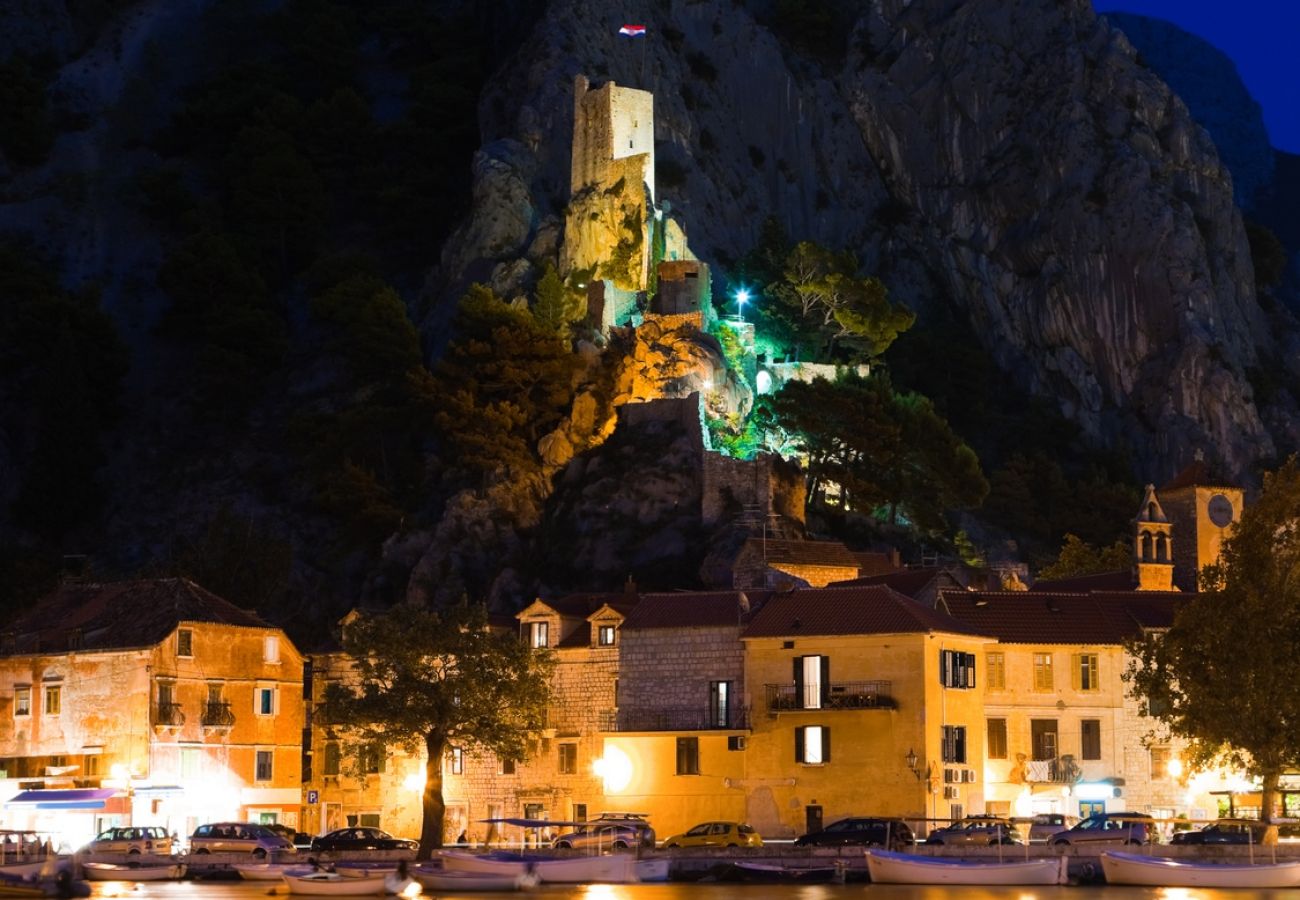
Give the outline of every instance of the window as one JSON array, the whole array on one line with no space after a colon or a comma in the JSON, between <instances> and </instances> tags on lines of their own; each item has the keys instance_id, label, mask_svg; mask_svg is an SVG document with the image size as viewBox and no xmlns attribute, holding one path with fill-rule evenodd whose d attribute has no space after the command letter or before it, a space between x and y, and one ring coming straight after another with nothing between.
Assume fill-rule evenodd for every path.
<instances>
[{"instance_id":1,"label":"window","mask_svg":"<svg viewBox=\"0 0 1300 900\"><path fill-rule=\"evenodd\" d=\"M189 629L178 629L177 635L176 655L180 657L193 657L193 632Z\"/></svg>"},{"instance_id":2,"label":"window","mask_svg":"<svg viewBox=\"0 0 1300 900\"><path fill-rule=\"evenodd\" d=\"M1085 719L1080 722L1081 732L1081 740L1080 757L1084 760L1101 760L1101 721L1096 719Z\"/></svg>"},{"instance_id":3,"label":"window","mask_svg":"<svg viewBox=\"0 0 1300 900\"><path fill-rule=\"evenodd\" d=\"M60 714L61 710L61 685L47 685L44 687L43 698L44 702L43 709L43 713L48 716L55 716Z\"/></svg>"},{"instance_id":4,"label":"window","mask_svg":"<svg viewBox=\"0 0 1300 900\"><path fill-rule=\"evenodd\" d=\"M384 772L385 748L381 743L371 743L362 746L358 751L358 767L361 774L366 775Z\"/></svg>"},{"instance_id":5,"label":"window","mask_svg":"<svg viewBox=\"0 0 1300 900\"><path fill-rule=\"evenodd\" d=\"M273 687L257 687L254 693L254 710L257 715L270 716L276 714L277 689Z\"/></svg>"},{"instance_id":6,"label":"window","mask_svg":"<svg viewBox=\"0 0 1300 900\"><path fill-rule=\"evenodd\" d=\"M558 752L559 772L562 774L576 774L577 770L577 752L578 748L576 743L560 743L558 746Z\"/></svg>"},{"instance_id":7,"label":"window","mask_svg":"<svg viewBox=\"0 0 1300 900\"><path fill-rule=\"evenodd\" d=\"M830 762L830 729L825 726L812 725L795 728L795 762L808 765L820 765Z\"/></svg>"},{"instance_id":8,"label":"window","mask_svg":"<svg viewBox=\"0 0 1300 900\"><path fill-rule=\"evenodd\" d=\"M987 722L987 756L991 759L1007 759L1007 724L1005 718L989 718Z\"/></svg>"},{"instance_id":9,"label":"window","mask_svg":"<svg viewBox=\"0 0 1300 900\"><path fill-rule=\"evenodd\" d=\"M274 664L280 662L280 644L278 636L270 635L263 638L263 662Z\"/></svg>"},{"instance_id":10,"label":"window","mask_svg":"<svg viewBox=\"0 0 1300 900\"><path fill-rule=\"evenodd\" d=\"M716 728L730 728L730 716L729 709L732 683L728 681L716 681L710 683L709 716L709 724Z\"/></svg>"},{"instance_id":11,"label":"window","mask_svg":"<svg viewBox=\"0 0 1300 900\"><path fill-rule=\"evenodd\" d=\"M548 639L548 622L534 622L529 624L529 643L532 648L545 648L549 646Z\"/></svg>"},{"instance_id":12,"label":"window","mask_svg":"<svg viewBox=\"0 0 1300 900\"><path fill-rule=\"evenodd\" d=\"M1054 760L1058 754L1058 729L1056 720L1030 719L1032 760Z\"/></svg>"},{"instance_id":13,"label":"window","mask_svg":"<svg viewBox=\"0 0 1300 900\"><path fill-rule=\"evenodd\" d=\"M1150 747L1150 779L1155 780L1166 780L1170 777L1169 764L1171 756L1169 747L1165 746Z\"/></svg>"},{"instance_id":14,"label":"window","mask_svg":"<svg viewBox=\"0 0 1300 900\"><path fill-rule=\"evenodd\" d=\"M614 646L615 642L615 627L612 625L602 625L597 627L597 642L598 646L607 647Z\"/></svg>"},{"instance_id":15,"label":"window","mask_svg":"<svg viewBox=\"0 0 1300 900\"><path fill-rule=\"evenodd\" d=\"M498 774L505 775L514 775L516 772L516 761L512 759L500 759L498 767Z\"/></svg>"},{"instance_id":16,"label":"window","mask_svg":"<svg viewBox=\"0 0 1300 900\"><path fill-rule=\"evenodd\" d=\"M676 775L700 775L699 756L699 742L697 737L677 737L676 742Z\"/></svg>"},{"instance_id":17,"label":"window","mask_svg":"<svg viewBox=\"0 0 1300 900\"><path fill-rule=\"evenodd\" d=\"M325 744L324 751L323 776L335 776L339 775L341 758L340 746L337 741L330 741Z\"/></svg>"},{"instance_id":18,"label":"window","mask_svg":"<svg viewBox=\"0 0 1300 900\"><path fill-rule=\"evenodd\" d=\"M220 704L224 702L223 697L223 684L218 682L212 682L208 684L208 704Z\"/></svg>"},{"instance_id":19,"label":"window","mask_svg":"<svg viewBox=\"0 0 1300 900\"><path fill-rule=\"evenodd\" d=\"M99 777L100 773L99 760L99 755L95 754L87 754L83 756L83 772L86 777L90 778Z\"/></svg>"},{"instance_id":20,"label":"window","mask_svg":"<svg viewBox=\"0 0 1300 900\"><path fill-rule=\"evenodd\" d=\"M1033 690L1039 692L1052 691L1054 687L1052 653L1033 653Z\"/></svg>"},{"instance_id":21,"label":"window","mask_svg":"<svg viewBox=\"0 0 1300 900\"><path fill-rule=\"evenodd\" d=\"M580 804L573 804L573 813L572 820L578 822L586 822L588 815L587 808L587 804L584 803Z\"/></svg>"},{"instance_id":22,"label":"window","mask_svg":"<svg viewBox=\"0 0 1300 900\"><path fill-rule=\"evenodd\" d=\"M458 747L449 748L448 757L448 769L450 774L460 775L464 773L464 756L463 749Z\"/></svg>"},{"instance_id":23,"label":"window","mask_svg":"<svg viewBox=\"0 0 1300 900\"><path fill-rule=\"evenodd\" d=\"M158 694L158 704L160 708L166 708L174 705L174 683L160 681L157 686Z\"/></svg>"},{"instance_id":24,"label":"window","mask_svg":"<svg viewBox=\"0 0 1300 900\"><path fill-rule=\"evenodd\" d=\"M1099 666L1097 654L1082 653L1074 655L1072 668L1073 678L1073 686L1074 690L1092 692L1100 690L1098 676Z\"/></svg>"},{"instance_id":25,"label":"window","mask_svg":"<svg viewBox=\"0 0 1300 900\"><path fill-rule=\"evenodd\" d=\"M952 726L944 725L943 729L942 760L946 763L966 763L967 757L966 726Z\"/></svg>"},{"instance_id":26,"label":"window","mask_svg":"<svg viewBox=\"0 0 1300 900\"><path fill-rule=\"evenodd\" d=\"M829 658L825 656L811 655L793 658L793 674L795 685L795 708L808 709L820 709L829 691Z\"/></svg>"},{"instance_id":27,"label":"window","mask_svg":"<svg viewBox=\"0 0 1300 900\"><path fill-rule=\"evenodd\" d=\"M273 750L256 750L256 759L255 780L261 782L272 780L273 774Z\"/></svg>"},{"instance_id":28,"label":"window","mask_svg":"<svg viewBox=\"0 0 1300 900\"><path fill-rule=\"evenodd\" d=\"M29 716L31 713L31 689L29 686L15 687L14 708L14 716Z\"/></svg>"},{"instance_id":29,"label":"window","mask_svg":"<svg viewBox=\"0 0 1300 900\"><path fill-rule=\"evenodd\" d=\"M975 658L974 654L951 650L941 650L940 667L940 673L941 683L946 687L967 689L975 687Z\"/></svg>"},{"instance_id":30,"label":"window","mask_svg":"<svg viewBox=\"0 0 1300 900\"><path fill-rule=\"evenodd\" d=\"M991 691L1000 690L1005 690L1006 686L1005 679L1005 657L1003 652L991 652L986 654L986 688Z\"/></svg>"},{"instance_id":31,"label":"window","mask_svg":"<svg viewBox=\"0 0 1300 900\"><path fill-rule=\"evenodd\" d=\"M369 813L362 813L357 816L357 824L362 827L379 828L382 814L375 812Z\"/></svg>"},{"instance_id":32,"label":"window","mask_svg":"<svg viewBox=\"0 0 1300 900\"><path fill-rule=\"evenodd\" d=\"M955 803L949 805L950 818L954 823L964 818L964 805Z\"/></svg>"},{"instance_id":33,"label":"window","mask_svg":"<svg viewBox=\"0 0 1300 900\"><path fill-rule=\"evenodd\" d=\"M180 752L180 774L183 779L190 779L198 777L200 773L200 750L196 747L181 747Z\"/></svg>"}]
</instances>

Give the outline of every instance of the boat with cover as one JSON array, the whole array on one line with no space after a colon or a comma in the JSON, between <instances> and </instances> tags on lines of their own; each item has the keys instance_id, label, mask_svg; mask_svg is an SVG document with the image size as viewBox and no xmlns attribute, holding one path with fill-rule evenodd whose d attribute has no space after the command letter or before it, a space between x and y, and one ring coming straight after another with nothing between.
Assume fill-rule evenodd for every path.
<instances>
[{"instance_id":1,"label":"boat with cover","mask_svg":"<svg viewBox=\"0 0 1300 900\"><path fill-rule=\"evenodd\" d=\"M87 862L82 864L86 877L93 881L132 881L136 882L174 880L184 876L187 867L182 863L172 863L145 865Z\"/></svg>"},{"instance_id":2,"label":"boat with cover","mask_svg":"<svg viewBox=\"0 0 1300 900\"><path fill-rule=\"evenodd\" d=\"M295 874L285 873L281 876L291 894L310 896L378 896L389 892L386 883L388 875L380 873L358 877L343 875L336 872L316 871L305 874Z\"/></svg>"},{"instance_id":3,"label":"boat with cover","mask_svg":"<svg viewBox=\"0 0 1300 900\"><path fill-rule=\"evenodd\" d=\"M923 856L868 848L865 852L869 876L872 883L893 884L1016 885L1059 885L1068 883L1068 857L1057 856L1016 859L1008 858L966 858Z\"/></svg>"},{"instance_id":4,"label":"boat with cover","mask_svg":"<svg viewBox=\"0 0 1300 900\"><path fill-rule=\"evenodd\" d=\"M439 854L445 870L514 875L534 874L544 883L633 883L637 881L637 859L631 852L597 856L577 856L561 858L529 858L507 853L495 853L480 855L450 849Z\"/></svg>"},{"instance_id":5,"label":"boat with cover","mask_svg":"<svg viewBox=\"0 0 1300 900\"><path fill-rule=\"evenodd\" d=\"M467 892L482 891L503 892L530 889L540 883L536 874L500 874L481 872L455 871L418 867L412 870L412 874L422 887L429 891L448 892Z\"/></svg>"},{"instance_id":6,"label":"boat with cover","mask_svg":"<svg viewBox=\"0 0 1300 900\"><path fill-rule=\"evenodd\" d=\"M1300 887L1300 860L1273 862L1222 863L1147 856L1116 851L1104 851L1100 857L1107 884L1140 886L1271 889Z\"/></svg>"}]
</instances>

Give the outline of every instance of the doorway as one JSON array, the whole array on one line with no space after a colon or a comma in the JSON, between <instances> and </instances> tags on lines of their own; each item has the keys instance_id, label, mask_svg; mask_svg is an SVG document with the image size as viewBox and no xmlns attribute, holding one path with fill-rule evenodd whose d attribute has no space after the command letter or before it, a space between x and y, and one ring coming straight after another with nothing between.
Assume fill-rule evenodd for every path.
<instances>
[{"instance_id":1,"label":"doorway","mask_svg":"<svg viewBox=\"0 0 1300 900\"><path fill-rule=\"evenodd\" d=\"M806 833L820 832L823 828L823 808L819 805L809 805L805 807L806 821Z\"/></svg>"}]
</instances>

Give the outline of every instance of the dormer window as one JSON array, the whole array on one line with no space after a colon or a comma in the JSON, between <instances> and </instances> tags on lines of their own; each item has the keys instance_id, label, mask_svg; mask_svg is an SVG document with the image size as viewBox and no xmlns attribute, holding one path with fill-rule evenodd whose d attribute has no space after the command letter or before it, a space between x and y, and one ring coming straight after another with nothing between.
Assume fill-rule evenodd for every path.
<instances>
[{"instance_id":1,"label":"dormer window","mask_svg":"<svg viewBox=\"0 0 1300 900\"><path fill-rule=\"evenodd\" d=\"M615 645L615 634L616 630L613 625L599 625L597 628L597 645L601 647L611 647Z\"/></svg>"},{"instance_id":2,"label":"dormer window","mask_svg":"<svg viewBox=\"0 0 1300 900\"><path fill-rule=\"evenodd\" d=\"M272 664L276 664L280 662L280 651L279 636L265 636L263 640L263 659L265 663Z\"/></svg>"},{"instance_id":3,"label":"dormer window","mask_svg":"<svg viewBox=\"0 0 1300 900\"><path fill-rule=\"evenodd\" d=\"M549 623L544 621L530 623L529 628L529 646L535 649L545 648L549 646Z\"/></svg>"},{"instance_id":4,"label":"dormer window","mask_svg":"<svg viewBox=\"0 0 1300 900\"><path fill-rule=\"evenodd\" d=\"M193 657L193 634L191 629L178 629L177 636L176 653L178 657Z\"/></svg>"}]
</instances>

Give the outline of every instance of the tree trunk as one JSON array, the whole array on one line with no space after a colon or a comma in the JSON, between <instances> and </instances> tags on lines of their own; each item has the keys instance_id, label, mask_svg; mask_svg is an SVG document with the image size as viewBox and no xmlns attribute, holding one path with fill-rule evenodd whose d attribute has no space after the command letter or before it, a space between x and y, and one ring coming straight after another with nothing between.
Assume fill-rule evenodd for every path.
<instances>
[{"instance_id":1,"label":"tree trunk","mask_svg":"<svg viewBox=\"0 0 1300 900\"><path fill-rule=\"evenodd\" d=\"M1274 808L1280 776L1280 770L1272 769L1262 774L1262 789L1260 817L1263 822L1270 823L1274 822Z\"/></svg>"},{"instance_id":2,"label":"tree trunk","mask_svg":"<svg viewBox=\"0 0 1300 900\"><path fill-rule=\"evenodd\" d=\"M445 803L442 792L442 765L447 746L446 740L442 735L426 735L426 758L425 769L426 779L422 796L422 823L418 859L429 859L433 850L442 848L444 840Z\"/></svg>"}]
</instances>

